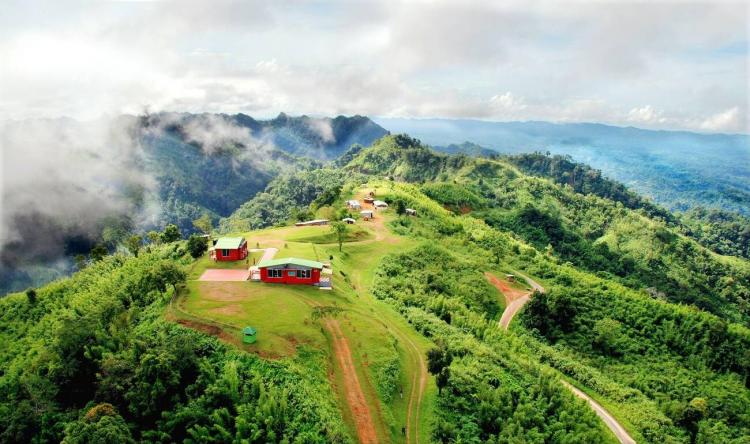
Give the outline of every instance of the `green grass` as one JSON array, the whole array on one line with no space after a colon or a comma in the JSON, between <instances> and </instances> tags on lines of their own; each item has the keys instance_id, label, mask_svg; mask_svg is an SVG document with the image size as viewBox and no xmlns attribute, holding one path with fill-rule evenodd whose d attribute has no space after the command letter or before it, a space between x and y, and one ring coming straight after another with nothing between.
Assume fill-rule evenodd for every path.
<instances>
[{"instance_id":1,"label":"green grass","mask_svg":"<svg viewBox=\"0 0 750 444\"><path fill-rule=\"evenodd\" d=\"M313 243L318 244L329 244L338 242L335 234L331 232L330 227L325 227L325 230L306 230L309 228L322 228L320 227L299 227L301 232L291 235L288 240ZM343 242L355 242L373 239L374 235L370 229L356 225L348 225L349 230Z\"/></svg>"},{"instance_id":2,"label":"green grass","mask_svg":"<svg viewBox=\"0 0 750 444\"><path fill-rule=\"evenodd\" d=\"M188 285L189 294L182 302L182 308L192 314L241 328L250 325L258 330L258 340L249 349L267 357L280 357L294 355L297 345L306 344L318 349L325 349L325 339L318 326L311 318L313 309L298 296L302 295L311 296L321 293L318 289L304 286L285 286L253 282L212 282L190 281Z\"/></svg>"},{"instance_id":3,"label":"green grass","mask_svg":"<svg viewBox=\"0 0 750 444\"><path fill-rule=\"evenodd\" d=\"M321 260L325 258L319 258L314 245L310 243L294 242L285 242L279 249L279 250L275 257L276 258L294 257L298 258L314 260Z\"/></svg>"}]
</instances>

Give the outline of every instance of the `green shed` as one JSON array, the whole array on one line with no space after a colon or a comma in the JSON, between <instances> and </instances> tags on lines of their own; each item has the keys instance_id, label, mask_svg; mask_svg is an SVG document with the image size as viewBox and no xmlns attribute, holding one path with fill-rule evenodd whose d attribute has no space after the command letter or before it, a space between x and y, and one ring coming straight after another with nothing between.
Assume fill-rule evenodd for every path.
<instances>
[{"instance_id":1,"label":"green shed","mask_svg":"<svg viewBox=\"0 0 750 444\"><path fill-rule=\"evenodd\" d=\"M251 344L256 342L257 336L256 338L257 330L252 327L248 326L243 329L243 343L247 344Z\"/></svg>"}]
</instances>

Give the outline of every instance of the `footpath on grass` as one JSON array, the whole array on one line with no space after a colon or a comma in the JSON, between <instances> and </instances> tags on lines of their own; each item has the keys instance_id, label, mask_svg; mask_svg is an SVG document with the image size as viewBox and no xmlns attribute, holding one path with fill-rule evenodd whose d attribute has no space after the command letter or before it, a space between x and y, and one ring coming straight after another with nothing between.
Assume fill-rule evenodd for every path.
<instances>
[{"instance_id":1,"label":"footpath on grass","mask_svg":"<svg viewBox=\"0 0 750 444\"><path fill-rule=\"evenodd\" d=\"M530 299L534 292L544 293L545 289L539 284L527 276L517 272L516 274L526 280L533 290L528 291L524 291L511 287L507 282L500 279L490 273L484 273L489 282L499 290L506 297L506 307L499 321L499 325L502 329L507 331L512 320L517 313ZM597 402L585 393L567 382L563 380L559 381L577 397L586 401L595 412L612 432L621 444L636 444L635 440L631 437L618 421L603 407Z\"/></svg>"},{"instance_id":2,"label":"footpath on grass","mask_svg":"<svg viewBox=\"0 0 750 444\"><path fill-rule=\"evenodd\" d=\"M259 248L249 249L250 252L255 252L262 251L264 252L262 256L258 261L258 263L269 260L273 259L277 252L279 252L277 248L270 247L263 249Z\"/></svg>"}]
</instances>

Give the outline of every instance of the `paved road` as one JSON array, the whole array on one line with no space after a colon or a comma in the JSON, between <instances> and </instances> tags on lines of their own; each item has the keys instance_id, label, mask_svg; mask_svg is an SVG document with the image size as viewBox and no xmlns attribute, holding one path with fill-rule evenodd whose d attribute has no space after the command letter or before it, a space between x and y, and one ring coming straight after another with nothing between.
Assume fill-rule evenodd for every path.
<instances>
[{"instance_id":1,"label":"paved road","mask_svg":"<svg viewBox=\"0 0 750 444\"><path fill-rule=\"evenodd\" d=\"M636 444L636 442L608 411L589 396L577 388L562 379L560 382L576 396L587 401L596 414L603 420L605 424L614 434L621 444ZM507 330L510 323L515 315L530 299L532 292L530 292L525 295L510 302L506 307L501 317L500 324L501 328ZM536 291L543 294L546 290L539 284L527 276L516 271L515 274L525 279L532 287Z\"/></svg>"}]
</instances>

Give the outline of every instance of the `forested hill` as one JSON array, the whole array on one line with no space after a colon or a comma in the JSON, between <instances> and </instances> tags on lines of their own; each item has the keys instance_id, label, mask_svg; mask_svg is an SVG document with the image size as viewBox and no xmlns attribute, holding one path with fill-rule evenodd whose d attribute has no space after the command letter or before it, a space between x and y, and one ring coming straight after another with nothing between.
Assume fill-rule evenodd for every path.
<instances>
[{"instance_id":1,"label":"forested hill","mask_svg":"<svg viewBox=\"0 0 750 444\"><path fill-rule=\"evenodd\" d=\"M586 123L516 122L495 122L467 120L377 118L377 122L393 133L407 133L430 145L458 147L466 142L502 153L513 154L539 151L571 156L575 161L585 163L643 195L670 209L683 211L698 206L750 214L750 136L743 134L703 134L680 131L660 131Z\"/></svg>"},{"instance_id":2,"label":"forested hill","mask_svg":"<svg viewBox=\"0 0 750 444\"><path fill-rule=\"evenodd\" d=\"M248 124L256 137L267 138L277 147L293 154L318 159L332 159L339 156L355 144L367 146L388 133L385 129L375 123L367 117L358 115L350 117L340 116L333 118L323 117L319 118L304 116L292 117L282 113L273 119L262 121L253 121L249 124L249 116L238 114L232 118L240 125Z\"/></svg>"},{"instance_id":3,"label":"forested hill","mask_svg":"<svg viewBox=\"0 0 750 444\"><path fill-rule=\"evenodd\" d=\"M398 135L380 139L372 148L360 151L344 169L368 175L376 174L414 183L423 183L422 192L448 208L480 218L497 229L512 232L540 250L587 270L616 280L633 288L645 291L657 298L689 304L739 322L750 321L750 263L741 259L717 255L658 218L653 218L643 209L632 210L625 204L590 194L584 195L545 179L524 175L510 161L438 154L409 136Z\"/></svg>"},{"instance_id":4,"label":"forested hill","mask_svg":"<svg viewBox=\"0 0 750 444\"><path fill-rule=\"evenodd\" d=\"M620 183L604 177L600 171L578 162L574 162L570 156L543 154L538 152L503 156L525 173L549 178L559 184L569 186L578 193L595 195L618 202L631 209L642 209L651 217L659 218L696 240L704 246L720 254L750 258L750 217L731 211L695 207L686 212L674 214L633 192Z\"/></svg>"},{"instance_id":5,"label":"forested hill","mask_svg":"<svg viewBox=\"0 0 750 444\"><path fill-rule=\"evenodd\" d=\"M378 176L420 184L424 193L447 208L479 218L498 229L512 232L538 249L547 251L549 255L648 293L654 297L693 305L736 321L747 322L750 317L750 266L746 260L716 254L685 234L695 234L665 210L640 198L618 184L602 178L587 167L573 167L572 171L583 176L572 186L558 184L544 178L525 175L514 163L527 163L521 159L487 158L439 154L406 135L393 135L379 140L369 148L356 147L342 157L348 161L344 167L331 166L315 171L283 175L273 181L265 191L243 205L220 224L224 231L238 231L268 226L312 217L307 206L312 203L315 211L330 205L344 183L356 177ZM325 218L336 218L336 214L324 211Z\"/></svg>"}]
</instances>

